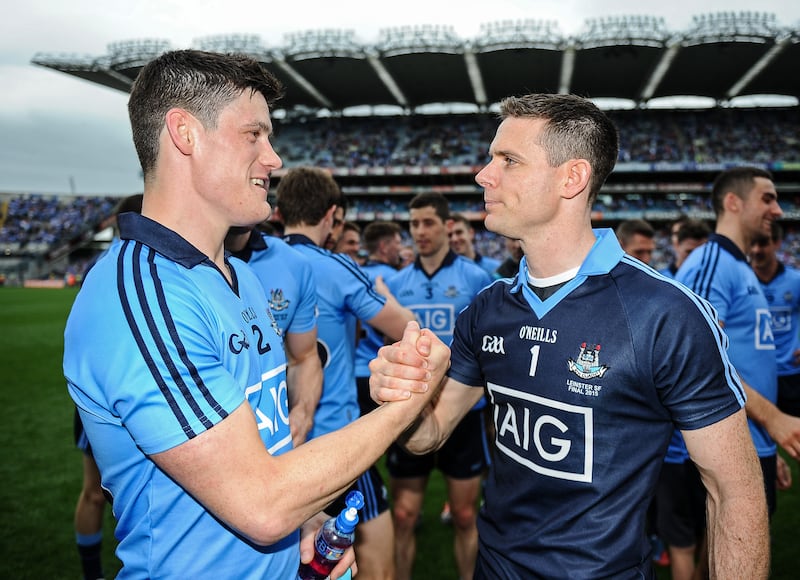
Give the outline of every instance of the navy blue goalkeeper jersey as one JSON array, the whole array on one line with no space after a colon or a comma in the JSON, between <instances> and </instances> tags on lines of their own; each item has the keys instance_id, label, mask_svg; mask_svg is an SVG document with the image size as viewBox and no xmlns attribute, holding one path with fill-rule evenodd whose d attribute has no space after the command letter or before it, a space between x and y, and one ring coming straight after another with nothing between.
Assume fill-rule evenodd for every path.
<instances>
[{"instance_id":1,"label":"navy blue goalkeeper jersey","mask_svg":"<svg viewBox=\"0 0 800 580\"><path fill-rule=\"evenodd\" d=\"M514 579L545 578L640 578L652 576L649 542L645 533L645 518L673 429L697 429L714 423L742 409L745 395L725 352L727 340L710 305L677 283L623 253L612 230L595 230L598 239L574 278L542 302L528 286L526 259L515 278L499 280L481 292L456 320L449 375L460 383L486 389L496 430L493 463L486 482L485 504L479 516L479 577Z\"/></svg>"}]
</instances>

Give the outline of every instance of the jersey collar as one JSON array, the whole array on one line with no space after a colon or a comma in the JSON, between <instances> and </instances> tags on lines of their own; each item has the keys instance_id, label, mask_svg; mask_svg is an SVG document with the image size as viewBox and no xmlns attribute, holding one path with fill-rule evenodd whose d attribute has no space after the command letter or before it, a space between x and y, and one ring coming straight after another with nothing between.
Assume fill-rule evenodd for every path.
<instances>
[{"instance_id":1,"label":"jersey collar","mask_svg":"<svg viewBox=\"0 0 800 580\"><path fill-rule=\"evenodd\" d=\"M287 244L292 245L307 244L317 246L310 238L302 234L296 233L286 235L283 239Z\"/></svg>"},{"instance_id":2,"label":"jersey collar","mask_svg":"<svg viewBox=\"0 0 800 580\"><path fill-rule=\"evenodd\" d=\"M120 232L120 238L124 240L131 240L143 243L169 259L189 269L210 259L180 235L159 223L138 213L127 212L118 216L118 224Z\"/></svg>"},{"instance_id":3,"label":"jersey collar","mask_svg":"<svg viewBox=\"0 0 800 580\"><path fill-rule=\"evenodd\" d=\"M707 240L715 242L739 261L748 262L747 257L731 239L723 235L715 233L712 233Z\"/></svg>"},{"instance_id":4,"label":"jersey collar","mask_svg":"<svg viewBox=\"0 0 800 580\"><path fill-rule=\"evenodd\" d=\"M521 292L538 317L542 317L562 299L585 281L588 276L602 275L607 274L618 264L624 255L623 251L612 229L607 228L593 229L596 240L574 278L568 282L544 302L528 287L528 277L527 260L524 256L520 262L519 273L511 292Z\"/></svg>"}]
</instances>

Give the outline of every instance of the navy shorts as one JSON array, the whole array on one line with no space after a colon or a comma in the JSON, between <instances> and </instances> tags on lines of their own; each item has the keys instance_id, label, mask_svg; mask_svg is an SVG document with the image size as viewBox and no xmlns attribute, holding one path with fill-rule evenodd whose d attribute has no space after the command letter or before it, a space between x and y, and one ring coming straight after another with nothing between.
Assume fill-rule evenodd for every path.
<instances>
[{"instance_id":1,"label":"navy shorts","mask_svg":"<svg viewBox=\"0 0 800 580\"><path fill-rule=\"evenodd\" d=\"M363 474L342 494L326 508L325 512L333 516L338 515L346 506L346 497L351 491L358 490L364 495L364 506L359 513L359 518L362 522L371 520L389 509L388 492L378 469L373 465L368 471Z\"/></svg>"},{"instance_id":2,"label":"navy shorts","mask_svg":"<svg viewBox=\"0 0 800 580\"><path fill-rule=\"evenodd\" d=\"M88 455L92 455L91 446L85 433L81 419L77 408L75 408L74 417L74 438L76 446Z\"/></svg>"},{"instance_id":3,"label":"navy shorts","mask_svg":"<svg viewBox=\"0 0 800 580\"><path fill-rule=\"evenodd\" d=\"M702 536L706 527L705 514L706 492L697 468L690 459L682 463L664 463L661 472L656 491L656 527L659 537L668 544L677 547L687 547L696 545Z\"/></svg>"},{"instance_id":4,"label":"navy shorts","mask_svg":"<svg viewBox=\"0 0 800 580\"><path fill-rule=\"evenodd\" d=\"M800 416L800 374L778 376L778 394L777 405L780 410L788 414L795 416Z\"/></svg>"},{"instance_id":5,"label":"navy shorts","mask_svg":"<svg viewBox=\"0 0 800 580\"><path fill-rule=\"evenodd\" d=\"M396 444L392 444L387 453L386 465L390 476L396 479L426 477L437 467L444 475L454 479L469 479L483 474L490 462L489 458L483 409L469 411L456 427L450 437L438 451L423 455L412 455Z\"/></svg>"}]
</instances>

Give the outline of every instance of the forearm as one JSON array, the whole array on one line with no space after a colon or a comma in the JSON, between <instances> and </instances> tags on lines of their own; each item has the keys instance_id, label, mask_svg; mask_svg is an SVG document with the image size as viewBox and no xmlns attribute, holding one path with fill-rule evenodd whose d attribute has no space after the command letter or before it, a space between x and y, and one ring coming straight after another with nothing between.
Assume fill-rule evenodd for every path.
<instances>
[{"instance_id":1,"label":"forearm","mask_svg":"<svg viewBox=\"0 0 800 580\"><path fill-rule=\"evenodd\" d=\"M776 406L748 384L740 377L741 382L745 390L747 398L745 408L748 418L763 426L769 430L769 427L774 421L780 412Z\"/></svg>"},{"instance_id":2,"label":"forearm","mask_svg":"<svg viewBox=\"0 0 800 580\"><path fill-rule=\"evenodd\" d=\"M722 498L717 502L709 496L707 509L708 529L709 563L710 579L741 578L756 579L767 578L769 574L770 554L768 520L764 507L764 498L743 496L731 498ZM762 490L764 485L759 485L757 490Z\"/></svg>"},{"instance_id":3,"label":"forearm","mask_svg":"<svg viewBox=\"0 0 800 580\"><path fill-rule=\"evenodd\" d=\"M289 418L294 444L296 446L304 442L308 433L313 426L314 415L322 393L323 372L318 360L310 358L289 365L287 369L287 392L289 408Z\"/></svg>"}]
</instances>

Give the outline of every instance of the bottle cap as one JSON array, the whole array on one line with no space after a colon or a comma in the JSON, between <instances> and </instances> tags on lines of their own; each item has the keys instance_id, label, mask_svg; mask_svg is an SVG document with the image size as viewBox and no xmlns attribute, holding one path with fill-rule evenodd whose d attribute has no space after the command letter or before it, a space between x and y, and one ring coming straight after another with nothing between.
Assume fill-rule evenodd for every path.
<instances>
[{"instance_id":1,"label":"bottle cap","mask_svg":"<svg viewBox=\"0 0 800 580\"><path fill-rule=\"evenodd\" d=\"M358 510L364 506L364 498L361 492L356 490L349 493L345 501L347 506L338 516L336 522L336 526L341 533L349 533L353 531L359 520L358 515Z\"/></svg>"}]
</instances>

